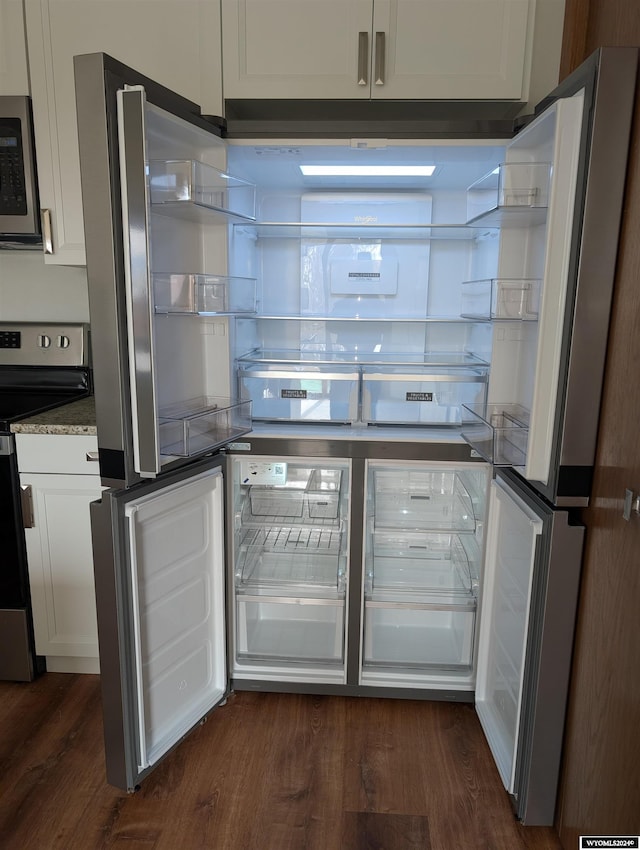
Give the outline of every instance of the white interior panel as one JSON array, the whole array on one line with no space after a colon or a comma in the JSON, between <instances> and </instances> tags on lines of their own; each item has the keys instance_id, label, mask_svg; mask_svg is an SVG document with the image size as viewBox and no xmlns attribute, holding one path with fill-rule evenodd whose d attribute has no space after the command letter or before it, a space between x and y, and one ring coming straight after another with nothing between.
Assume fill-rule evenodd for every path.
<instances>
[{"instance_id":1,"label":"white interior panel","mask_svg":"<svg viewBox=\"0 0 640 850\"><path fill-rule=\"evenodd\" d=\"M215 469L158 491L128 504L125 510L129 538L135 645L139 742L139 771L154 763L208 711L222 699L226 690L224 586L223 488L221 471Z\"/></svg>"},{"instance_id":2,"label":"white interior panel","mask_svg":"<svg viewBox=\"0 0 640 850\"><path fill-rule=\"evenodd\" d=\"M500 479L491 484L484 584L481 611L476 692L476 709L505 787L509 792L513 791L514 783L515 756L519 730L531 590L538 536L542 530L542 520Z\"/></svg>"}]
</instances>

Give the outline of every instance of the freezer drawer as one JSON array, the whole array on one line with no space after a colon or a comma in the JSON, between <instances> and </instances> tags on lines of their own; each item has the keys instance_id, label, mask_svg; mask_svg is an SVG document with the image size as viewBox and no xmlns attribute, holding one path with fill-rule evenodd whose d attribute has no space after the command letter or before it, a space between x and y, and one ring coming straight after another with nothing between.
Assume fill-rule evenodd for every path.
<instances>
[{"instance_id":1,"label":"freezer drawer","mask_svg":"<svg viewBox=\"0 0 640 850\"><path fill-rule=\"evenodd\" d=\"M362 377L362 420L367 423L394 424L459 425L461 421L461 403L480 403L486 400L488 376L488 370L483 368L450 370L398 367L364 367Z\"/></svg>"},{"instance_id":2,"label":"freezer drawer","mask_svg":"<svg viewBox=\"0 0 640 850\"><path fill-rule=\"evenodd\" d=\"M344 602L339 600L264 597L257 595L238 595L236 599L236 654L239 661L246 660L282 662L298 662L342 665L344 653Z\"/></svg>"},{"instance_id":3,"label":"freezer drawer","mask_svg":"<svg viewBox=\"0 0 640 850\"><path fill-rule=\"evenodd\" d=\"M453 596L448 605L445 598L440 606L416 606L387 603L366 602L364 614L364 643L363 662L365 667L394 666L405 668L418 667L471 667L473 653L475 618L475 605L469 607L456 605Z\"/></svg>"},{"instance_id":4,"label":"freezer drawer","mask_svg":"<svg viewBox=\"0 0 640 850\"><path fill-rule=\"evenodd\" d=\"M252 517L262 517L295 518L307 524L319 519L337 519L340 500L340 489L342 473L341 469L309 468L288 466L286 483L279 485L252 485L249 492L249 510Z\"/></svg>"},{"instance_id":5,"label":"freezer drawer","mask_svg":"<svg viewBox=\"0 0 640 850\"><path fill-rule=\"evenodd\" d=\"M254 367L244 365L238 371L241 397L251 399L253 403L253 419L267 421L291 421L348 423L357 421L359 405L359 374L351 369L340 371L336 366L308 368L302 371L276 364L260 364Z\"/></svg>"}]
</instances>

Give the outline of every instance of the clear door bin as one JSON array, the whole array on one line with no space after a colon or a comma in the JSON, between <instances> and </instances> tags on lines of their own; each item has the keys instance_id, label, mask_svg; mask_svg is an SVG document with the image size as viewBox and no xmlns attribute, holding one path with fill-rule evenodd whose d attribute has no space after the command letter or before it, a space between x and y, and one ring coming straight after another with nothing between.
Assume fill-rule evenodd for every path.
<instances>
[{"instance_id":1,"label":"clear door bin","mask_svg":"<svg viewBox=\"0 0 640 850\"><path fill-rule=\"evenodd\" d=\"M426 372L424 367L391 366L385 367L364 366L362 374L363 387L362 396L362 420L367 423L392 424L459 425L461 421L461 403L481 403L486 399L488 375L488 368L430 369Z\"/></svg>"},{"instance_id":2,"label":"clear door bin","mask_svg":"<svg viewBox=\"0 0 640 850\"><path fill-rule=\"evenodd\" d=\"M432 531L476 532L476 519L473 500L458 474L452 470L438 470L374 469L375 529Z\"/></svg>"},{"instance_id":3,"label":"clear door bin","mask_svg":"<svg viewBox=\"0 0 640 850\"><path fill-rule=\"evenodd\" d=\"M205 211L211 211L242 218L255 219L255 186L244 180L225 173L205 163L194 160L152 160L149 164L149 179L151 202L155 207L155 211L170 214L185 214L189 216L192 207L198 207Z\"/></svg>"},{"instance_id":4,"label":"clear door bin","mask_svg":"<svg viewBox=\"0 0 640 850\"><path fill-rule=\"evenodd\" d=\"M474 319L536 321L538 317L540 290L540 279L488 279L487 280L467 281L462 283L461 316Z\"/></svg>"},{"instance_id":5,"label":"clear door bin","mask_svg":"<svg viewBox=\"0 0 640 850\"><path fill-rule=\"evenodd\" d=\"M488 225L528 225L544 222L548 205L551 177L551 163L520 162L522 163L504 163L471 185L467 191L467 223L475 223L480 220Z\"/></svg>"},{"instance_id":6,"label":"clear door bin","mask_svg":"<svg viewBox=\"0 0 640 850\"><path fill-rule=\"evenodd\" d=\"M161 314L173 313L214 315L227 314L253 314L256 310L256 280L251 278L230 277L198 274L163 274L155 273L153 277L153 287L155 312Z\"/></svg>"},{"instance_id":7,"label":"clear door bin","mask_svg":"<svg viewBox=\"0 0 640 850\"><path fill-rule=\"evenodd\" d=\"M365 602L364 652L364 667L433 668L469 668L472 664L475 621L475 611L456 605L456 598L451 598L451 606L444 597L438 605L396 605L385 603Z\"/></svg>"},{"instance_id":8,"label":"clear door bin","mask_svg":"<svg viewBox=\"0 0 640 850\"><path fill-rule=\"evenodd\" d=\"M274 363L250 363L242 360L238 372L241 396L253 400L253 418L265 421L289 421L350 423L357 420L359 403L359 374L351 367L341 367L335 364L301 365L289 365Z\"/></svg>"},{"instance_id":9,"label":"clear door bin","mask_svg":"<svg viewBox=\"0 0 640 850\"><path fill-rule=\"evenodd\" d=\"M326 599L279 598L238 595L236 608L237 626L237 655L239 660L247 660L283 662L312 662L320 664L339 665L343 663L344 653L344 603Z\"/></svg>"},{"instance_id":10,"label":"clear door bin","mask_svg":"<svg viewBox=\"0 0 640 850\"><path fill-rule=\"evenodd\" d=\"M529 424L529 412L521 406L513 404L487 404L485 405L463 405L462 436L484 459L496 466L524 466L526 462Z\"/></svg>"},{"instance_id":11,"label":"clear door bin","mask_svg":"<svg viewBox=\"0 0 640 850\"><path fill-rule=\"evenodd\" d=\"M178 404L161 408L159 414L159 429L160 451L162 455L186 457L206 451L210 451L250 431L251 427L251 401L233 402L227 398L209 397L198 397Z\"/></svg>"}]
</instances>

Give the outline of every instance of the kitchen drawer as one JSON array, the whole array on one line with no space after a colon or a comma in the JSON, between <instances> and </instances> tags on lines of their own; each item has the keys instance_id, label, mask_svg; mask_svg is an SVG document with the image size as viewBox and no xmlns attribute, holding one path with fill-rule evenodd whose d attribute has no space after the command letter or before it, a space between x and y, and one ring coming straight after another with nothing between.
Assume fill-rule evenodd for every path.
<instances>
[{"instance_id":1,"label":"kitchen drawer","mask_svg":"<svg viewBox=\"0 0 640 850\"><path fill-rule=\"evenodd\" d=\"M26 434L15 434L19 468L20 472L41 473L85 474L99 476L98 449L97 435Z\"/></svg>"}]
</instances>

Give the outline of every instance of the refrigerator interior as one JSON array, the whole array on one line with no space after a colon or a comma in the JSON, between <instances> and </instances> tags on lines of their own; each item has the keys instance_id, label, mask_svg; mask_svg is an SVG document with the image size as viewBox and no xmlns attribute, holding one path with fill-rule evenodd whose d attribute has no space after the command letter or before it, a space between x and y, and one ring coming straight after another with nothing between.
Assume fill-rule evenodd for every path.
<instances>
[{"instance_id":1,"label":"refrigerator interior","mask_svg":"<svg viewBox=\"0 0 640 850\"><path fill-rule=\"evenodd\" d=\"M233 585L230 589L233 615L233 677L300 681L345 682L350 485L350 464L347 460L293 458L235 457L232 464L233 542Z\"/></svg>"},{"instance_id":2,"label":"refrigerator interior","mask_svg":"<svg viewBox=\"0 0 640 850\"><path fill-rule=\"evenodd\" d=\"M477 607L482 573L486 500L490 468L483 464L452 465L443 463L417 462L407 467L390 461L369 461L367 465L363 598L363 643L361 651L361 684L400 687L423 686L468 690L473 689Z\"/></svg>"}]
</instances>

